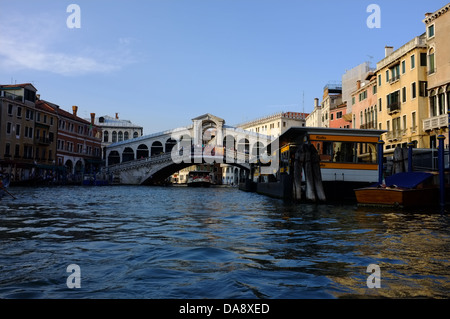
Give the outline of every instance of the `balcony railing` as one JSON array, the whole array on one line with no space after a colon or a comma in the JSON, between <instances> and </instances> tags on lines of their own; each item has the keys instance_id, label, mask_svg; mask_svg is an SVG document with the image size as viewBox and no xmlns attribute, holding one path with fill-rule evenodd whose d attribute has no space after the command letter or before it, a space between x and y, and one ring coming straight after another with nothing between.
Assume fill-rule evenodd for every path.
<instances>
[{"instance_id":1,"label":"balcony railing","mask_svg":"<svg viewBox=\"0 0 450 319\"><path fill-rule=\"evenodd\" d=\"M406 133L407 130L405 129L398 129L400 130L391 131L387 132L386 135L387 140L392 141L396 141L401 140Z\"/></svg>"},{"instance_id":2,"label":"balcony railing","mask_svg":"<svg viewBox=\"0 0 450 319\"><path fill-rule=\"evenodd\" d=\"M360 129L376 129L376 123L374 122L370 122L360 125Z\"/></svg>"},{"instance_id":3,"label":"balcony railing","mask_svg":"<svg viewBox=\"0 0 450 319\"><path fill-rule=\"evenodd\" d=\"M429 118L423 120L423 127L424 131L429 131L434 129L438 129L443 127L447 127L449 124L448 116L449 115L446 114L442 115Z\"/></svg>"},{"instance_id":4,"label":"balcony railing","mask_svg":"<svg viewBox=\"0 0 450 319\"><path fill-rule=\"evenodd\" d=\"M14 101L23 102L23 96L18 95L4 91L1 91L0 97L3 97Z\"/></svg>"},{"instance_id":5,"label":"balcony railing","mask_svg":"<svg viewBox=\"0 0 450 319\"><path fill-rule=\"evenodd\" d=\"M42 145L49 145L51 144L51 140L49 138L41 137L36 137L36 142Z\"/></svg>"},{"instance_id":6,"label":"balcony railing","mask_svg":"<svg viewBox=\"0 0 450 319\"><path fill-rule=\"evenodd\" d=\"M389 110L389 114L396 113L396 112L400 112L401 108L401 106L400 102L395 102L390 104L389 104L388 108Z\"/></svg>"},{"instance_id":7,"label":"balcony railing","mask_svg":"<svg viewBox=\"0 0 450 319\"><path fill-rule=\"evenodd\" d=\"M400 80L400 75L396 75L392 77L392 79L391 77L389 81L390 83L391 84L399 80Z\"/></svg>"}]
</instances>

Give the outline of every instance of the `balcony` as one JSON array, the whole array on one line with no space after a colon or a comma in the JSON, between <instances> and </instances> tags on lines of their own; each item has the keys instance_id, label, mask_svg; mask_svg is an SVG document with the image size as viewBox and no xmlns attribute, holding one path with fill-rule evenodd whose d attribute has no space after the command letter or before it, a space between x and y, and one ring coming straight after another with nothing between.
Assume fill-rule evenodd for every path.
<instances>
[{"instance_id":1,"label":"balcony","mask_svg":"<svg viewBox=\"0 0 450 319\"><path fill-rule=\"evenodd\" d=\"M407 130L405 129L398 129L400 130L391 131L387 132L386 135L387 140L390 142L402 140L403 136L405 135Z\"/></svg>"},{"instance_id":2,"label":"balcony","mask_svg":"<svg viewBox=\"0 0 450 319\"><path fill-rule=\"evenodd\" d=\"M47 146L51 144L51 140L49 138L41 137L36 137L36 142L41 145L45 145Z\"/></svg>"},{"instance_id":3,"label":"balcony","mask_svg":"<svg viewBox=\"0 0 450 319\"><path fill-rule=\"evenodd\" d=\"M444 127L448 127L449 125L448 115L444 113L444 115L437 116L429 118L423 120L423 127L424 131L430 131L434 129L438 129Z\"/></svg>"},{"instance_id":4,"label":"balcony","mask_svg":"<svg viewBox=\"0 0 450 319\"><path fill-rule=\"evenodd\" d=\"M389 83L392 84L400 80L400 74L396 75L391 78L390 77Z\"/></svg>"},{"instance_id":5,"label":"balcony","mask_svg":"<svg viewBox=\"0 0 450 319\"><path fill-rule=\"evenodd\" d=\"M0 97L3 97L10 100L21 102L23 102L23 96L22 96L7 92L8 91L1 91L0 93Z\"/></svg>"},{"instance_id":6,"label":"balcony","mask_svg":"<svg viewBox=\"0 0 450 319\"><path fill-rule=\"evenodd\" d=\"M392 103L388 105L389 113L390 115L396 113L400 112L401 110L401 103L399 102L396 102Z\"/></svg>"},{"instance_id":7,"label":"balcony","mask_svg":"<svg viewBox=\"0 0 450 319\"><path fill-rule=\"evenodd\" d=\"M376 123L374 122L370 122L360 125L360 129L376 129Z\"/></svg>"}]
</instances>

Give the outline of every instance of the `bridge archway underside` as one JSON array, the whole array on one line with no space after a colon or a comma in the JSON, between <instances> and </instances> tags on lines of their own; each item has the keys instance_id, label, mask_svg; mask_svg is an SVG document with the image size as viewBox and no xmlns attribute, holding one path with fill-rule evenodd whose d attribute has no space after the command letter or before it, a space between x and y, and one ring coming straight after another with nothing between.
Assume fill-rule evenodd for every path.
<instances>
[{"instance_id":1,"label":"bridge archway underside","mask_svg":"<svg viewBox=\"0 0 450 319\"><path fill-rule=\"evenodd\" d=\"M217 156L205 157L192 157L190 161L186 160L181 162L174 162L169 154L165 154L157 157L150 158L129 162L108 167L108 172L119 178L121 184L136 185L155 185L162 184L173 174L183 169L193 165L206 164L214 164L221 163L237 167L247 172L246 175L250 174L252 163L237 163L236 161L223 159Z\"/></svg>"}]
</instances>

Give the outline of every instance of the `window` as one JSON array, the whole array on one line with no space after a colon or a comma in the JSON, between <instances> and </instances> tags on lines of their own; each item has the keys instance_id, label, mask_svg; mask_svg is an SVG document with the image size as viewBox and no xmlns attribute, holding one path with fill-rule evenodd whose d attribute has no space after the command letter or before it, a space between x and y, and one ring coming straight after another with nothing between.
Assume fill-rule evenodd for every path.
<instances>
[{"instance_id":1,"label":"window","mask_svg":"<svg viewBox=\"0 0 450 319\"><path fill-rule=\"evenodd\" d=\"M378 76L378 86L381 86L382 84L382 78L381 74L379 75Z\"/></svg>"},{"instance_id":2,"label":"window","mask_svg":"<svg viewBox=\"0 0 450 319\"><path fill-rule=\"evenodd\" d=\"M377 94L377 85L375 85L373 86L373 90L372 94L375 95Z\"/></svg>"},{"instance_id":3,"label":"window","mask_svg":"<svg viewBox=\"0 0 450 319\"><path fill-rule=\"evenodd\" d=\"M391 78L390 82L393 82L399 80L400 76L400 66L399 64L395 66L391 68L390 67Z\"/></svg>"},{"instance_id":4,"label":"window","mask_svg":"<svg viewBox=\"0 0 450 319\"><path fill-rule=\"evenodd\" d=\"M383 111L382 110L382 100L383 99L379 98L379 112Z\"/></svg>"},{"instance_id":5,"label":"window","mask_svg":"<svg viewBox=\"0 0 450 319\"><path fill-rule=\"evenodd\" d=\"M402 102L405 103L406 101L406 87L403 87L402 90Z\"/></svg>"},{"instance_id":6,"label":"window","mask_svg":"<svg viewBox=\"0 0 450 319\"><path fill-rule=\"evenodd\" d=\"M412 125L411 129L412 131L416 131L417 128L416 123L416 112L413 112L412 115Z\"/></svg>"},{"instance_id":7,"label":"window","mask_svg":"<svg viewBox=\"0 0 450 319\"><path fill-rule=\"evenodd\" d=\"M412 55L411 58L411 69L414 69L415 67L415 55Z\"/></svg>"},{"instance_id":8,"label":"window","mask_svg":"<svg viewBox=\"0 0 450 319\"><path fill-rule=\"evenodd\" d=\"M386 73L386 82L389 82L389 72L391 71L387 70Z\"/></svg>"},{"instance_id":9,"label":"window","mask_svg":"<svg viewBox=\"0 0 450 319\"><path fill-rule=\"evenodd\" d=\"M419 81L419 96L424 97L426 97L428 95L427 92L427 81Z\"/></svg>"},{"instance_id":10,"label":"window","mask_svg":"<svg viewBox=\"0 0 450 319\"><path fill-rule=\"evenodd\" d=\"M407 129L407 118L405 114L403 117L403 130L406 131Z\"/></svg>"},{"instance_id":11,"label":"window","mask_svg":"<svg viewBox=\"0 0 450 319\"><path fill-rule=\"evenodd\" d=\"M364 90L366 91L360 93L359 96L359 100L360 102L366 99L367 97L367 90Z\"/></svg>"},{"instance_id":12,"label":"window","mask_svg":"<svg viewBox=\"0 0 450 319\"><path fill-rule=\"evenodd\" d=\"M19 117L19 119L22 115L22 108L21 107L17 107L17 117Z\"/></svg>"},{"instance_id":13,"label":"window","mask_svg":"<svg viewBox=\"0 0 450 319\"><path fill-rule=\"evenodd\" d=\"M115 131L113 131L112 136L112 141L113 143L117 142L117 132Z\"/></svg>"},{"instance_id":14,"label":"window","mask_svg":"<svg viewBox=\"0 0 450 319\"><path fill-rule=\"evenodd\" d=\"M8 122L6 128L6 132L7 134L11 134L12 128L12 123Z\"/></svg>"},{"instance_id":15,"label":"window","mask_svg":"<svg viewBox=\"0 0 450 319\"><path fill-rule=\"evenodd\" d=\"M20 131L21 127L20 124L16 124L16 136L17 138L20 137Z\"/></svg>"},{"instance_id":16,"label":"window","mask_svg":"<svg viewBox=\"0 0 450 319\"><path fill-rule=\"evenodd\" d=\"M355 103L355 97L352 97L352 105L356 104Z\"/></svg>"},{"instance_id":17,"label":"window","mask_svg":"<svg viewBox=\"0 0 450 319\"><path fill-rule=\"evenodd\" d=\"M10 143L6 143L5 148L5 157L9 157L11 155L10 152L11 152L10 147Z\"/></svg>"},{"instance_id":18,"label":"window","mask_svg":"<svg viewBox=\"0 0 450 319\"><path fill-rule=\"evenodd\" d=\"M12 115L13 113L13 105L12 104L8 104L8 115Z\"/></svg>"},{"instance_id":19,"label":"window","mask_svg":"<svg viewBox=\"0 0 450 319\"><path fill-rule=\"evenodd\" d=\"M392 93L387 96L387 106L390 112L399 111L400 109L400 91L397 91Z\"/></svg>"},{"instance_id":20,"label":"window","mask_svg":"<svg viewBox=\"0 0 450 319\"><path fill-rule=\"evenodd\" d=\"M421 53L420 56L420 66L425 66L423 67L427 66L427 54L425 53Z\"/></svg>"},{"instance_id":21,"label":"window","mask_svg":"<svg viewBox=\"0 0 450 319\"><path fill-rule=\"evenodd\" d=\"M104 137L103 135L104 139L103 140L104 142L108 142L109 137L109 133L110 132L106 131L104 133Z\"/></svg>"},{"instance_id":22,"label":"window","mask_svg":"<svg viewBox=\"0 0 450 319\"><path fill-rule=\"evenodd\" d=\"M432 48L429 52L428 61L429 59L429 69L428 74L432 74L435 73L435 56L434 51Z\"/></svg>"},{"instance_id":23,"label":"window","mask_svg":"<svg viewBox=\"0 0 450 319\"><path fill-rule=\"evenodd\" d=\"M428 38L430 38L434 37L435 34L434 25L430 25L428 28Z\"/></svg>"},{"instance_id":24,"label":"window","mask_svg":"<svg viewBox=\"0 0 450 319\"><path fill-rule=\"evenodd\" d=\"M405 74L406 70L406 61L404 60L401 65L402 65L402 74Z\"/></svg>"},{"instance_id":25,"label":"window","mask_svg":"<svg viewBox=\"0 0 450 319\"><path fill-rule=\"evenodd\" d=\"M412 95L412 99L415 99L417 97L416 86L416 82L413 82L411 88Z\"/></svg>"},{"instance_id":26,"label":"window","mask_svg":"<svg viewBox=\"0 0 450 319\"><path fill-rule=\"evenodd\" d=\"M387 124L386 128L387 126L387 131L390 131L390 121L388 120L386 124Z\"/></svg>"},{"instance_id":27,"label":"window","mask_svg":"<svg viewBox=\"0 0 450 319\"><path fill-rule=\"evenodd\" d=\"M26 109L26 116L25 114L26 119L31 120L33 120L33 111L28 109Z\"/></svg>"}]
</instances>

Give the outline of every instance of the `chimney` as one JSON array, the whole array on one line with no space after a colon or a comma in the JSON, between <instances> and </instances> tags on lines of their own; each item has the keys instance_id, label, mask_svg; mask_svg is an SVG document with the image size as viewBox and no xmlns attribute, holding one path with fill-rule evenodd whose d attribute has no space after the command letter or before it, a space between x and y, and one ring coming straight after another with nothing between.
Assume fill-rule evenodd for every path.
<instances>
[{"instance_id":1,"label":"chimney","mask_svg":"<svg viewBox=\"0 0 450 319\"><path fill-rule=\"evenodd\" d=\"M316 98L313 100L315 101L314 106L315 108L319 107L319 100L320 99Z\"/></svg>"},{"instance_id":2,"label":"chimney","mask_svg":"<svg viewBox=\"0 0 450 319\"><path fill-rule=\"evenodd\" d=\"M356 85L358 91L361 87L361 81L359 80L358 79Z\"/></svg>"},{"instance_id":3,"label":"chimney","mask_svg":"<svg viewBox=\"0 0 450 319\"><path fill-rule=\"evenodd\" d=\"M394 48L391 46L386 46L385 49L385 57L387 57L393 53Z\"/></svg>"},{"instance_id":4,"label":"chimney","mask_svg":"<svg viewBox=\"0 0 450 319\"><path fill-rule=\"evenodd\" d=\"M115 113L115 118L118 119L119 119L119 113Z\"/></svg>"},{"instance_id":5,"label":"chimney","mask_svg":"<svg viewBox=\"0 0 450 319\"><path fill-rule=\"evenodd\" d=\"M73 115L76 116L77 116L77 114L78 106L72 106L73 111Z\"/></svg>"},{"instance_id":6,"label":"chimney","mask_svg":"<svg viewBox=\"0 0 450 319\"><path fill-rule=\"evenodd\" d=\"M95 113L91 113L90 116L91 114L91 124L94 125L95 121Z\"/></svg>"}]
</instances>

